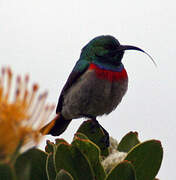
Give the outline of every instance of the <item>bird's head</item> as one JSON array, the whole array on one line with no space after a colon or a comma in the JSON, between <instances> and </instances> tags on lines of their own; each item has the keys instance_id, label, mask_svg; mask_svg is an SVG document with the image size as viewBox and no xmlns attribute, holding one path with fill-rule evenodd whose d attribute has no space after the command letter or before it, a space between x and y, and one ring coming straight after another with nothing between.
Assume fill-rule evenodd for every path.
<instances>
[{"instance_id":1,"label":"bird's head","mask_svg":"<svg viewBox=\"0 0 176 180\"><path fill-rule=\"evenodd\" d=\"M148 54L143 50L135 46L127 45L121 45L117 39L112 36L108 35L104 36L103 34L103 36L99 36L91 40L82 50L81 54L81 58L83 58L92 61L99 61L105 63L111 63L117 65L119 65L120 64L124 54L125 49L126 50L135 50L140 51L146 54L150 57L154 64L156 64L150 55Z\"/></svg>"}]
</instances>

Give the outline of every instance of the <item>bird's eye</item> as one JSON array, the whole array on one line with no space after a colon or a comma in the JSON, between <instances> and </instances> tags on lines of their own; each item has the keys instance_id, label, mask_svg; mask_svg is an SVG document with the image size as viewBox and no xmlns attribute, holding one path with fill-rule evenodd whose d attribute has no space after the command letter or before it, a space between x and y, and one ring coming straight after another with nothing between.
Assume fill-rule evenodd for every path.
<instances>
[{"instance_id":1,"label":"bird's eye","mask_svg":"<svg viewBox=\"0 0 176 180\"><path fill-rule=\"evenodd\" d=\"M95 56L100 57L101 57L103 56L98 53L95 53Z\"/></svg>"},{"instance_id":2,"label":"bird's eye","mask_svg":"<svg viewBox=\"0 0 176 180\"><path fill-rule=\"evenodd\" d=\"M105 48L109 50L115 50L117 47L113 44L105 44L104 47Z\"/></svg>"}]
</instances>

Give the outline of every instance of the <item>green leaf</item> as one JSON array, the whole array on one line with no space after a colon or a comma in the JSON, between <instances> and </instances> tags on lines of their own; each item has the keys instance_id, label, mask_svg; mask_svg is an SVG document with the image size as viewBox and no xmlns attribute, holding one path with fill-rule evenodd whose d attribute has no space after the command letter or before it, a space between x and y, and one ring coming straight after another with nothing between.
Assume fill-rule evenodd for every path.
<instances>
[{"instance_id":1,"label":"green leaf","mask_svg":"<svg viewBox=\"0 0 176 180\"><path fill-rule=\"evenodd\" d=\"M88 180L92 180L94 176L93 174L93 170L92 170L87 158L80 152L78 148L65 143L61 143L57 148L55 155L55 163L57 172L58 172L62 169L63 169L69 172L74 178L74 180L82 180L80 179Z\"/></svg>"},{"instance_id":2,"label":"green leaf","mask_svg":"<svg viewBox=\"0 0 176 180\"><path fill-rule=\"evenodd\" d=\"M22 154L18 157L15 164L15 168L18 179L19 180L24 180L24 178L25 176L25 179L34 180L47 180L46 168L46 164L47 154L44 152L38 149L33 148ZM28 178L28 175L30 175L30 177Z\"/></svg>"},{"instance_id":3,"label":"green leaf","mask_svg":"<svg viewBox=\"0 0 176 180\"><path fill-rule=\"evenodd\" d=\"M47 158L46 165L46 169L48 180L55 180L56 176L56 171L54 163L54 158L53 153L50 153Z\"/></svg>"},{"instance_id":4,"label":"green leaf","mask_svg":"<svg viewBox=\"0 0 176 180\"><path fill-rule=\"evenodd\" d=\"M100 151L99 147L89 140L87 139L81 139L80 137L86 138L79 133L77 134L76 134L73 143L72 141L72 145L77 147L82 153L83 154L87 157L90 163L95 175L95 179L102 180L104 180L106 176L105 172L100 162Z\"/></svg>"},{"instance_id":5,"label":"green leaf","mask_svg":"<svg viewBox=\"0 0 176 180\"><path fill-rule=\"evenodd\" d=\"M92 132L92 120L86 120L88 121L84 121L79 128L77 132L81 133L85 135L93 142L98 146L99 146L99 147L101 151L101 155L104 156L108 156L109 152L107 146L106 148L106 144L102 142L102 138L103 139L105 135L102 129L99 127L94 128L94 132Z\"/></svg>"},{"instance_id":6,"label":"green leaf","mask_svg":"<svg viewBox=\"0 0 176 180\"><path fill-rule=\"evenodd\" d=\"M13 170L9 165L4 163L0 163L0 180L16 180L14 171Z\"/></svg>"},{"instance_id":7,"label":"green leaf","mask_svg":"<svg viewBox=\"0 0 176 180\"><path fill-rule=\"evenodd\" d=\"M110 173L108 175L106 180L135 180L135 173L133 165L129 162L128 161L124 161L120 163L116 166L116 167L112 169Z\"/></svg>"},{"instance_id":8,"label":"green leaf","mask_svg":"<svg viewBox=\"0 0 176 180\"><path fill-rule=\"evenodd\" d=\"M66 171L62 169L63 170L60 170L58 174L57 175L57 176L55 180L74 180L70 173L69 173Z\"/></svg>"},{"instance_id":9,"label":"green leaf","mask_svg":"<svg viewBox=\"0 0 176 180\"><path fill-rule=\"evenodd\" d=\"M130 132L124 136L120 142L117 149L122 152L128 152L136 145L140 143L140 141L138 139L138 133L136 132Z\"/></svg>"},{"instance_id":10,"label":"green leaf","mask_svg":"<svg viewBox=\"0 0 176 180\"><path fill-rule=\"evenodd\" d=\"M57 138L56 140L55 138L55 143L57 146L61 144L62 143L68 144L68 143L65 139L61 138Z\"/></svg>"},{"instance_id":11,"label":"green leaf","mask_svg":"<svg viewBox=\"0 0 176 180\"><path fill-rule=\"evenodd\" d=\"M48 140L47 139L46 144L45 151L48 153L53 153L55 149L55 144L52 142Z\"/></svg>"},{"instance_id":12,"label":"green leaf","mask_svg":"<svg viewBox=\"0 0 176 180\"><path fill-rule=\"evenodd\" d=\"M152 140L139 144L132 149L127 155L126 160L131 161L135 169L136 173L137 180L153 180L157 174L160 168L163 156L163 150L160 141L155 140Z\"/></svg>"},{"instance_id":13,"label":"green leaf","mask_svg":"<svg viewBox=\"0 0 176 180\"><path fill-rule=\"evenodd\" d=\"M77 139L78 138L86 140L89 140L87 136L84 134L79 132L78 131L75 135L73 140L75 140L75 137Z\"/></svg>"}]
</instances>

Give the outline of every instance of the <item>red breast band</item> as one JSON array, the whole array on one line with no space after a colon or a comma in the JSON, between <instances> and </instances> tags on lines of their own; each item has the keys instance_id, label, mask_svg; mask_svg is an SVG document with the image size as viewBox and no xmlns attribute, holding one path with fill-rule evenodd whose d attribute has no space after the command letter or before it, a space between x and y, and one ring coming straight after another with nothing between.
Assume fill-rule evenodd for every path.
<instances>
[{"instance_id":1,"label":"red breast band","mask_svg":"<svg viewBox=\"0 0 176 180\"><path fill-rule=\"evenodd\" d=\"M92 63L91 63L89 67L89 69L91 69L95 70L95 72L98 78L101 79L105 79L111 82L115 81L124 80L128 78L127 72L126 71L124 67L122 70L123 71L117 72L109 70L102 69L96 65Z\"/></svg>"}]
</instances>

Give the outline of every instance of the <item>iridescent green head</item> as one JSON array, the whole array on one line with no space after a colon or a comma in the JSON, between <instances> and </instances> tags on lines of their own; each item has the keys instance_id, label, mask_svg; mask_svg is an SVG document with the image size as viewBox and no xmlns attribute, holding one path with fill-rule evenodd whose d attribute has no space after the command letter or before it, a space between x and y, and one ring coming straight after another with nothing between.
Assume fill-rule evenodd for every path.
<instances>
[{"instance_id":1,"label":"iridescent green head","mask_svg":"<svg viewBox=\"0 0 176 180\"><path fill-rule=\"evenodd\" d=\"M82 50L80 58L83 58L92 61L100 61L105 63L120 64L124 54L125 49L126 50L135 50L140 51L146 54L151 58L154 63L155 64L154 60L151 57L151 56L141 49L137 47L129 45L121 45L117 39L112 36L108 35L99 36L90 41Z\"/></svg>"}]
</instances>

